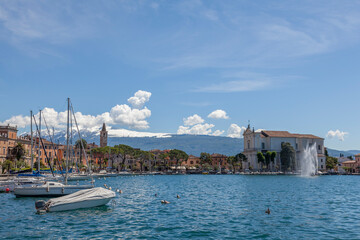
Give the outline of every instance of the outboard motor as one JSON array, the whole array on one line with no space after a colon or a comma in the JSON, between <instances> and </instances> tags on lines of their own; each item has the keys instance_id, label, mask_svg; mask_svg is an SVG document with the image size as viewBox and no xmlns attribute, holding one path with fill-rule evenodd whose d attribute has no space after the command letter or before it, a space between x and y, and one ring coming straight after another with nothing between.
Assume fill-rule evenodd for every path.
<instances>
[{"instance_id":1,"label":"outboard motor","mask_svg":"<svg viewBox=\"0 0 360 240\"><path fill-rule=\"evenodd\" d=\"M35 202L35 206L36 210L40 210L44 209L46 202L43 200L39 200Z\"/></svg>"}]
</instances>

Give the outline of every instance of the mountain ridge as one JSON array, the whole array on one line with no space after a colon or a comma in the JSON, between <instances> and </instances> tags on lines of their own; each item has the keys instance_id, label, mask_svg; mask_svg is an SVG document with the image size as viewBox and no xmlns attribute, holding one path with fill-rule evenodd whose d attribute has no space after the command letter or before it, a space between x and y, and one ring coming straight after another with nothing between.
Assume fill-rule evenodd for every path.
<instances>
[{"instance_id":1,"label":"mountain ridge","mask_svg":"<svg viewBox=\"0 0 360 240\"><path fill-rule=\"evenodd\" d=\"M242 138L233 138L222 136L196 135L189 135L185 134L181 135L175 134L169 134L169 137L108 137L108 145L113 146L119 144L124 144L135 148L139 148L143 150L147 150L158 149L162 150L167 149L180 149L191 155L199 156L201 152L218 153L230 156L243 151L244 143ZM345 156L351 156L360 153L360 150L352 150L344 151L328 148L328 153L330 156L339 157L341 153ZM99 144L100 138L98 133L94 132L82 132L82 136L87 142ZM65 132L59 131L54 136L55 142L65 144ZM73 142L77 141L75 137Z\"/></svg>"}]
</instances>

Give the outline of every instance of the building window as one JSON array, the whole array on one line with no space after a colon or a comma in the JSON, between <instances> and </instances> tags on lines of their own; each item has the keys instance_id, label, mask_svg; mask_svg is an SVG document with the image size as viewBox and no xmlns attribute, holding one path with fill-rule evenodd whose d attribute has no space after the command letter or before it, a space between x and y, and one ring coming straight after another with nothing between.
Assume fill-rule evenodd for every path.
<instances>
[{"instance_id":1,"label":"building window","mask_svg":"<svg viewBox=\"0 0 360 240\"><path fill-rule=\"evenodd\" d=\"M318 145L318 150L321 150L321 145Z\"/></svg>"},{"instance_id":2,"label":"building window","mask_svg":"<svg viewBox=\"0 0 360 240\"><path fill-rule=\"evenodd\" d=\"M190 160L190 164L193 164L195 162L191 161Z\"/></svg>"},{"instance_id":3,"label":"building window","mask_svg":"<svg viewBox=\"0 0 360 240\"><path fill-rule=\"evenodd\" d=\"M265 149L265 143L262 143L262 149Z\"/></svg>"},{"instance_id":4,"label":"building window","mask_svg":"<svg viewBox=\"0 0 360 240\"><path fill-rule=\"evenodd\" d=\"M247 148L250 149L250 140L248 140L247 143Z\"/></svg>"},{"instance_id":5,"label":"building window","mask_svg":"<svg viewBox=\"0 0 360 240\"><path fill-rule=\"evenodd\" d=\"M323 165L321 165L321 169L323 169Z\"/></svg>"},{"instance_id":6,"label":"building window","mask_svg":"<svg viewBox=\"0 0 360 240\"><path fill-rule=\"evenodd\" d=\"M298 149L298 143L296 143L296 149Z\"/></svg>"}]
</instances>

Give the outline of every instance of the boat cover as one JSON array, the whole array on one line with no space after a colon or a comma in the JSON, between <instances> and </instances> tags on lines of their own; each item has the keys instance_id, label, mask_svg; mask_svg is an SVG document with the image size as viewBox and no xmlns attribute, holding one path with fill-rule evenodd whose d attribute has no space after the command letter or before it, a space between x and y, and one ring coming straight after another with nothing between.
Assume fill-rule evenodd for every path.
<instances>
[{"instance_id":1,"label":"boat cover","mask_svg":"<svg viewBox=\"0 0 360 240\"><path fill-rule=\"evenodd\" d=\"M68 204L78 202L106 199L110 198L114 198L116 196L115 192L112 191L101 187L96 187L98 188L87 189L78 191L74 193L64 196L56 198L50 199L47 203L49 207L55 206L57 205Z\"/></svg>"}]
</instances>

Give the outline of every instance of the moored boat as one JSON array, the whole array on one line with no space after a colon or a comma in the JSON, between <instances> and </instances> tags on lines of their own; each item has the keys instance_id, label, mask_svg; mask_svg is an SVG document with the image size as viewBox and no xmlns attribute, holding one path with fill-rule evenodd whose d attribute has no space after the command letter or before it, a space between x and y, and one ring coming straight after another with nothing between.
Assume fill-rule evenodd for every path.
<instances>
[{"instance_id":1,"label":"moored boat","mask_svg":"<svg viewBox=\"0 0 360 240\"><path fill-rule=\"evenodd\" d=\"M93 188L93 186L91 185L65 185L61 183L55 182L45 182L44 184L40 185L36 185L16 186L14 190L14 195L17 197L36 197L34 196L51 197L62 196L66 195L71 194L80 190L89 189Z\"/></svg>"},{"instance_id":2,"label":"moored boat","mask_svg":"<svg viewBox=\"0 0 360 240\"><path fill-rule=\"evenodd\" d=\"M47 202L43 201L36 201L35 205L38 211L43 211L52 212L73 210L77 209L90 208L104 205L108 203L112 199L116 196L115 192L104 188L99 187L97 188L89 189L78 191L72 194L65 196L48 200Z\"/></svg>"}]
</instances>

